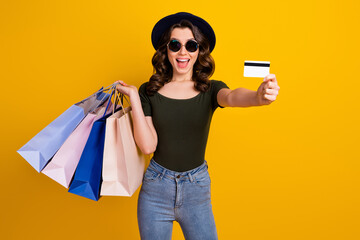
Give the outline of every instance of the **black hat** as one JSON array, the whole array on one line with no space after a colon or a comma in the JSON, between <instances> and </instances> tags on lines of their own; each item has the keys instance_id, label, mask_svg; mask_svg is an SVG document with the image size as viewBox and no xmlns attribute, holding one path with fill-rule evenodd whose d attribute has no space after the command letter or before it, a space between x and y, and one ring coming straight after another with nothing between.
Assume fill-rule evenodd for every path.
<instances>
[{"instance_id":1,"label":"black hat","mask_svg":"<svg viewBox=\"0 0 360 240\"><path fill-rule=\"evenodd\" d=\"M211 26L203 19L199 17L189 13L185 12L178 12L178 13L167 16L159 20L155 25L152 31L151 37L152 43L155 49L159 48L158 47L158 43L163 33L174 24L178 23L182 20L184 19L189 21L194 25L199 28L204 35L205 35L208 40L210 44L210 53L214 49L216 40L214 31L213 30Z\"/></svg>"}]
</instances>

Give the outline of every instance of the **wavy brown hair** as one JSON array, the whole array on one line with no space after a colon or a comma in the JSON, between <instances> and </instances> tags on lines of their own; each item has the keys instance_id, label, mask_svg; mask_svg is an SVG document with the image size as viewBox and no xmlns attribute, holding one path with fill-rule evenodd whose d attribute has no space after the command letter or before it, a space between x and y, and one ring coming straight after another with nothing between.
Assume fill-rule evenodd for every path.
<instances>
[{"instance_id":1,"label":"wavy brown hair","mask_svg":"<svg viewBox=\"0 0 360 240\"><path fill-rule=\"evenodd\" d=\"M193 25L190 21L186 20L182 20L181 22L173 25L162 35L159 41L158 48L154 55L153 54L152 62L154 73L150 78L149 82L146 89L148 95L152 95L160 89L165 83L170 82L173 74L172 66L168 59L167 52L167 44L170 40L171 34L174 28L189 28L192 32L196 41L199 43L199 52L198 57L193 67L192 79L195 83L194 82L194 86L198 91L205 92L209 89L210 85L209 78L213 75L215 68L215 63L213 59L210 54L210 45L208 40L199 29L199 28Z\"/></svg>"}]
</instances>

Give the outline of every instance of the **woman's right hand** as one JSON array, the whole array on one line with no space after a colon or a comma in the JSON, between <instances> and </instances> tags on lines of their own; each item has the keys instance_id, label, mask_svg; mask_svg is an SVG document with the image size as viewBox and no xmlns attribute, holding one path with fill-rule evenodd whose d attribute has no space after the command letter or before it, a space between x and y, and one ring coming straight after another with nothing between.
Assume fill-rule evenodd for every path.
<instances>
[{"instance_id":1,"label":"woman's right hand","mask_svg":"<svg viewBox=\"0 0 360 240\"><path fill-rule=\"evenodd\" d=\"M137 145L144 154L149 154L154 152L156 148L158 140L157 139L157 134L154 126L152 120L152 116L146 116L145 118L143 111L139 94L138 93L137 87L127 84L120 80L114 83L119 83L115 86L119 92L128 96L129 96L131 104L132 117L134 133L134 138Z\"/></svg>"},{"instance_id":2,"label":"woman's right hand","mask_svg":"<svg viewBox=\"0 0 360 240\"><path fill-rule=\"evenodd\" d=\"M119 83L116 86L116 88L119 92L128 96L129 97L133 94L138 92L138 90L136 86L126 84L126 83L120 80L119 80L114 83Z\"/></svg>"}]
</instances>

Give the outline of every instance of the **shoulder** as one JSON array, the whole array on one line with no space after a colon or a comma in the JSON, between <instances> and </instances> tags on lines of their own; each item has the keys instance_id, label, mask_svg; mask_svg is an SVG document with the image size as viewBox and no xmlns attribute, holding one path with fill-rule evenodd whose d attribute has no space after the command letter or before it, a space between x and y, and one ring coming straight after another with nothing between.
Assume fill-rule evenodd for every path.
<instances>
[{"instance_id":1,"label":"shoulder","mask_svg":"<svg viewBox=\"0 0 360 240\"><path fill-rule=\"evenodd\" d=\"M211 84L211 89L215 90L218 89L225 88L229 88L226 83L220 80L210 80Z\"/></svg>"},{"instance_id":2,"label":"shoulder","mask_svg":"<svg viewBox=\"0 0 360 240\"><path fill-rule=\"evenodd\" d=\"M148 82L145 82L141 84L139 88L139 92L142 93L146 93L146 89Z\"/></svg>"},{"instance_id":3,"label":"shoulder","mask_svg":"<svg viewBox=\"0 0 360 240\"><path fill-rule=\"evenodd\" d=\"M144 82L140 85L139 89L140 88L146 88L146 87L148 83L148 81Z\"/></svg>"},{"instance_id":4,"label":"shoulder","mask_svg":"<svg viewBox=\"0 0 360 240\"><path fill-rule=\"evenodd\" d=\"M223 81L220 80L217 80L211 79L210 82L215 84Z\"/></svg>"},{"instance_id":5,"label":"shoulder","mask_svg":"<svg viewBox=\"0 0 360 240\"><path fill-rule=\"evenodd\" d=\"M214 79L210 80L211 84L214 85L220 85L225 84L226 86L226 83L220 80L215 80Z\"/></svg>"}]
</instances>

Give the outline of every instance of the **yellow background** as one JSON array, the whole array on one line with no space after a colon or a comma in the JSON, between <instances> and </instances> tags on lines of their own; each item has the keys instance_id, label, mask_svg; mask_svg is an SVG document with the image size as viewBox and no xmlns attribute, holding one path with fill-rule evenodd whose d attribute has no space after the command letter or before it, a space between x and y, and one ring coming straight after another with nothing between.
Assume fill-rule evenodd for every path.
<instances>
[{"instance_id":1,"label":"yellow background","mask_svg":"<svg viewBox=\"0 0 360 240\"><path fill-rule=\"evenodd\" d=\"M84 98L102 86L106 86L119 79L138 87L152 75L151 58L154 52L150 39L152 27L161 17L181 11L187 11L200 16L207 20L215 30L217 42L213 55L217 68L212 79L222 80L232 88L243 87L256 90L263 79L242 77L244 60L271 61L271 73L275 73L281 88L277 101L269 106L248 108L232 108L218 109L213 118L206 155L212 180L212 202L219 239L273 240L333 239L360 240L359 143L359 22L360 2L355 0L299 1L226 1L65 1L14 0L0 2L0 77L2 86L0 186L1 196L0 239L139 239L136 214L138 190L133 197L103 197L97 202L68 193L66 189L46 176L35 171L16 151L42 129L74 103ZM179 225L174 222L173 239L183 239Z\"/></svg>"}]
</instances>

